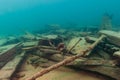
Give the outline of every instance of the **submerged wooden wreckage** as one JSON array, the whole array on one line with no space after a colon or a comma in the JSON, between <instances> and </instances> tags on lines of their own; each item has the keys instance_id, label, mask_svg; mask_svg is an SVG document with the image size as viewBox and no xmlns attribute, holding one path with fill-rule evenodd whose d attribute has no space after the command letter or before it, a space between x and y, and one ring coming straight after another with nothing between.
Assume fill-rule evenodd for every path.
<instances>
[{"instance_id":1,"label":"submerged wooden wreckage","mask_svg":"<svg viewBox=\"0 0 120 80\"><path fill-rule=\"evenodd\" d=\"M82 70L89 71L93 73L97 73L101 75L104 75L108 77L112 80L119 80L120 78L119 73L120 75L120 63L119 65L120 59L120 38L118 33L116 32L104 30L99 32L100 35L99 38L91 37L78 37L74 38L74 37L70 40L66 42L63 38L55 36L51 38L47 36L47 38L38 38L38 36L35 40L35 35L33 39L30 38L30 42L28 38L28 40L21 43L10 45L8 47L6 46L3 47L2 45L0 48L0 80L18 80L20 79L16 79L19 78L23 77L20 80L35 80L40 77L49 72L62 66L64 66L75 69L80 70L78 69ZM25 75L27 74L21 74L18 76L17 72L20 72L20 68L24 61L26 61L28 65L29 64L35 67L43 67L43 69L39 71L38 72L28 76Z\"/></svg>"}]
</instances>

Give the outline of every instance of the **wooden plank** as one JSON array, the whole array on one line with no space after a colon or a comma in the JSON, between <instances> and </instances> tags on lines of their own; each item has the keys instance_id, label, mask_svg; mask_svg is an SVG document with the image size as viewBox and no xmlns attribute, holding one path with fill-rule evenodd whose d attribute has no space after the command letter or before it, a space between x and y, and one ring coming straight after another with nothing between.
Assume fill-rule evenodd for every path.
<instances>
[{"instance_id":1,"label":"wooden plank","mask_svg":"<svg viewBox=\"0 0 120 80\"><path fill-rule=\"evenodd\" d=\"M42 70L35 74L31 77L31 76L27 79L25 80L36 80L36 78L40 77L49 72L60 67L65 65L73 61L78 58L80 58L86 56L86 52L87 54L88 52L93 50L97 45L99 43L100 43L105 36L103 34L102 36L98 38L96 42L95 42L90 46L86 49L80 52L81 53L83 54L81 55L82 54L78 54L74 56L67 58L62 61L47 68Z\"/></svg>"},{"instance_id":2,"label":"wooden plank","mask_svg":"<svg viewBox=\"0 0 120 80\"><path fill-rule=\"evenodd\" d=\"M82 58L84 59L76 59L76 60L69 64L66 65L69 66L77 66L75 67L84 66L101 66L105 65L106 66L110 66L114 65L114 62L109 60L97 59L86 59Z\"/></svg>"},{"instance_id":3,"label":"wooden plank","mask_svg":"<svg viewBox=\"0 0 120 80\"><path fill-rule=\"evenodd\" d=\"M25 52L22 52L22 53L16 56L15 57L14 59L10 61L2 68L1 67L0 74L0 80L10 80L11 77L14 73L20 64L23 59L25 55Z\"/></svg>"},{"instance_id":4,"label":"wooden plank","mask_svg":"<svg viewBox=\"0 0 120 80\"><path fill-rule=\"evenodd\" d=\"M6 49L4 50L0 53L0 68L1 68L10 60L14 58L14 55L20 51L22 45L20 44L22 43L17 43L19 44L14 44L2 47L0 47L0 49L4 49L2 48Z\"/></svg>"},{"instance_id":5,"label":"wooden plank","mask_svg":"<svg viewBox=\"0 0 120 80\"><path fill-rule=\"evenodd\" d=\"M120 68L116 67L104 66L80 66L79 69L82 69L94 72L100 73L100 74L108 76L117 80L120 80L120 74L119 76L120 72Z\"/></svg>"},{"instance_id":6,"label":"wooden plank","mask_svg":"<svg viewBox=\"0 0 120 80\"><path fill-rule=\"evenodd\" d=\"M108 37L108 41L111 43L116 44L114 45L120 46L120 32L111 31L107 30L102 30L98 33L106 35Z\"/></svg>"}]
</instances>

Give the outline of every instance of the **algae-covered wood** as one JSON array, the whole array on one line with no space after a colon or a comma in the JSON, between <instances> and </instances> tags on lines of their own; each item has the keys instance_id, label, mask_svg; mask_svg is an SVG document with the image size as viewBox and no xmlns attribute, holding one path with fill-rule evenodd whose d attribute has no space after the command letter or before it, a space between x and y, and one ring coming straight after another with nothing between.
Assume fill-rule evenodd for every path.
<instances>
[{"instance_id":1,"label":"algae-covered wood","mask_svg":"<svg viewBox=\"0 0 120 80\"><path fill-rule=\"evenodd\" d=\"M106 35L108 37L108 41L111 43L116 44L114 45L120 46L120 32L111 31L107 30L102 30L98 33Z\"/></svg>"}]
</instances>

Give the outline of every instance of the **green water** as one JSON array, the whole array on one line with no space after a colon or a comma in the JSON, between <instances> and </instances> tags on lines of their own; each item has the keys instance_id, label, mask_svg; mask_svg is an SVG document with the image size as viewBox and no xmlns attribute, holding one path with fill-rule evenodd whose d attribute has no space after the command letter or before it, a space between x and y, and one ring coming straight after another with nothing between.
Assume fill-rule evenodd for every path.
<instances>
[{"instance_id":1,"label":"green water","mask_svg":"<svg viewBox=\"0 0 120 80\"><path fill-rule=\"evenodd\" d=\"M62 28L63 27L72 27L76 28L76 25L68 26L72 24L77 24L77 27L80 28L81 26L84 27L87 25L96 25L98 28L101 22L101 19L104 13L106 13L106 12L113 16L113 24L119 27L118 25L120 25L119 20L120 22L120 4L119 6L120 1L118 0L0 0L0 35L7 35L20 34L24 32L25 31L42 31L45 27L46 24L60 24Z\"/></svg>"}]
</instances>

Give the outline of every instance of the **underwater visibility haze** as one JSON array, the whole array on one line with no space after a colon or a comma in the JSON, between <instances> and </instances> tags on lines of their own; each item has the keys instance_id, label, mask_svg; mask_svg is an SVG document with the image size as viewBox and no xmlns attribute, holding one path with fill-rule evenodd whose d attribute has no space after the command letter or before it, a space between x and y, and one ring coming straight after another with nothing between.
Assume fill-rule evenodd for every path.
<instances>
[{"instance_id":1,"label":"underwater visibility haze","mask_svg":"<svg viewBox=\"0 0 120 80\"><path fill-rule=\"evenodd\" d=\"M0 0L0 80L120 80L120 0Z\"/></svg>"},{"instance_id":2,"label":"underwater visibility haze","mask_svg":"<svg viewBox=\"0 0 120 80\"><path fill-rule=\"evenodd\" d=\"M119 6L120 1L118 0L0 0L0 35L11 35L20 34L24 32L25 31L41 31L44 27L45 29L45 25L50 24L56 24L63 25L60 27L65 27L70 24L77 24L78 27L89 25L98 25L98 28L101 23L101 20L104 13L108 13L108 14L112 15L113 18L112 21L114 25L120 25L119 20L120 22L120 4ZM71 27L75 27L73 26L68 26Z\"/></svg>"}]
</instances>

